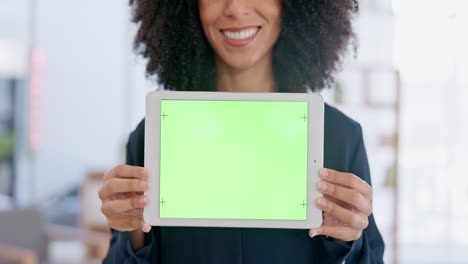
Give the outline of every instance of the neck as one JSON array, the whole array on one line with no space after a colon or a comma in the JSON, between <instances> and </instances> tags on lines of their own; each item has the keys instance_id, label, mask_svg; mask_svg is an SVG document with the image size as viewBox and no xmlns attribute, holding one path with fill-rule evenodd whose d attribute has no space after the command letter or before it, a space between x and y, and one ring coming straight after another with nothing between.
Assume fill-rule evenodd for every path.
<instances>
[{"instance_id":1,"label":"neck","mask_svg":"<svg viewBox=\"0 0 468 264\"><path fill-rule=\"evenodd\" d=\"M277 91L275 82L273 77L272 62L272 56L266 56L253 67L243 70L233 68L226 64L220 59L216 57L217 83L217 90L223 92L275 92Z\"/></svg>"}]
</instances>

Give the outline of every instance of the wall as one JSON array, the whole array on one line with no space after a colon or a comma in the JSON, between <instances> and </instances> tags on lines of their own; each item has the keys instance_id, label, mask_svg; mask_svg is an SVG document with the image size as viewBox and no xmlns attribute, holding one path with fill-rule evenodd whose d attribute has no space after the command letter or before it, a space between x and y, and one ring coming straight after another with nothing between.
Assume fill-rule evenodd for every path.
<instances>
[{"instance_id":1,"label":"wall","mask_svg":"<svg viewBox=\"0 0 468 264\"><path fill-rule=\"evenodd\" d=\"M37 150L31 150L28 142L29 132L28 97L27 93L23 95L22 116L18 122L22 127L18 139L20 147L17 152L18 166L18 198L21 203L39 202L43 199L68 190L81 182L88 169L107 170L123 161L123 150L130 130L134 128L144 115L144 94L155 85L145 82L142 63L136 60L132 52L131 43L134 29L129 22L130 11L126 1L68 1L50 0L36 2L34 29L35 34L35 49L41 61L38 65L40 93L32 116L37 122L39 141ZM0 38L15 42L19 46L24 47L23 51L26 59L30 37L29 10L32 1L10 1L0 2L1 17Z\"/></svg>"}]
</instances>

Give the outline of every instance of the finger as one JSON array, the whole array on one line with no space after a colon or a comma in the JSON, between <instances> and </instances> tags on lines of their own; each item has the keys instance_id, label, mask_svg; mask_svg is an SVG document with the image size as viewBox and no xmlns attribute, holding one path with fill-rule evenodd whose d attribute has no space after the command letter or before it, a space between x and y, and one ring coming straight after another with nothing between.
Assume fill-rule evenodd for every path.
<instances>
[{"instance_id":1,"label":"finger","mask_svg":"<svg viewBox=\"0 0 468 264\"><path fill-rule=\"evenodd\" d=\"M100 190L98 194L100 199L103 200L113 196L118 193L139 192L143 192L149 189L148 181L146 180L133 179L115 178L111 178L105 182L103 186Z\"/></svg>"},{"instance_id":2,"label":"finger","mask_svg":"<svg viewBox=\"0 0 468 264\"><path fill-rule=\"evenodd\" d=\"M142 167L126 165L118 165L104 174L104 181L117 177L122 178L132 178L147 179L148 177L148 173L146 168Z\"/></svg>"},{"instance_id":3,"label":"finger","mask_svg":"<svg viewBox=\"0 0 468 264\"><path fill-rule=\"evenodd\" d=\"M353 189L348 188L338 185L322 181L318 183L318 188L320 192L326 195L347 203L363 214L367 215L371 215L372 209L371 202L364 197L363 194Z\"/></svg>"},{"instance_id":4,"label":"finger","mask_svg":"<svg viewBox=\"0 0 468 264\"><path fill-rule=\"evenodd\" d=\"M112 197L110 197L111 200L116 199L125 199L134 197L138 197L145 194L143 193L145 192L128 192L124 193L117 193Z\"/></svg>"},{"instance_id":5,"label":"finger","mask_svg":"<svg viewBox=\"0 0 468 264\"><path fill-rule=\"evenodd\" d=\"M107 222L108 226L114 229L121 231L133 231L137 229L143 229L147 225L143 219L143 218L132 216L115 216L113 217L107 218Z\"/></svg>"},{"instance_id":6,"label":"finger","mask_svg":"<svg viewBox=\"0 0 468 264\"><path fill-rule=\"evenodd\" d=\"M144 196L139 196L141 197L137 197L125 199L119 199L108 201L107 201L102 205L101 210L104 215L109 215L116 214L139 208L144 208L148 203L148 197Z\"/></svg>"},{"instance_id":7,"label":"finger","mask_svg":"<svg viewBox=\"0 0 468 264\"><path fill-rule=\"evenodd\" d=\"M317 206L325 212L335 217L342 222L352 227L359 227L359 229L363 229L367 228L368 222L368 218L364 216L350 210L344 208L335 203L328 200L324 198L320 198L317 202Z\"/></svg>"},{"instance_id":8,"label":"finger","mask_svg":"<svg viewBox=\"0 0 468 264\"><path fill-rule=\"evenodd\" d=\"M350 227L342 226L326 226L322 225L322 226L316 229L310 229L309 231L309 235L311 238L318 235L324 235L345 241L347 242L356 240L360 238L362 234L362 230L355 229Z\"/></svg>"},{"instance_id":9,"label":"finger","mask_svg":"<svg viewBox=\"0 0 468 264\"><path fill-rule=\"evenodd\" d=\"M151 225L150 225L146 223L145 222L142 228L142 231L146 233L150 232L151 228Z\"/></svg>"},{"instance_id":10,"label":"finger","mask_svg":"<svg viewBox=\"0 0 468 264\"><path fill-rule=\"evenodd\" d=\"M341 185L349 188L354 189L360 192L364 195L366 199L371 200L372 198L372 187L366 182L352 173L344 173L329 169L320 169L320 177L325 181Z\"/></svg>"}]
</instances>

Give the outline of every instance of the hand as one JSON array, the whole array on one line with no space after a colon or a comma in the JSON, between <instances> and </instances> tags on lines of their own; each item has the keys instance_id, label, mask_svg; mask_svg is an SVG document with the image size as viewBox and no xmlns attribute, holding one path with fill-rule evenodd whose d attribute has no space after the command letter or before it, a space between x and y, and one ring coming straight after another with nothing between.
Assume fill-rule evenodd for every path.
<instances>
[{"instance_id":1,"label":"hand","mask_svg":"<svg viewBox=\"0 0 468 264\"><path fill-rule=\"evenodd\" d=\"M323 217L324 217L322 225L318 228L309 230L309 235L313 237L317 235L326 235L335 239L335 241L342 243L359 239L363 231L369 224L368 218L372 212L372 187L360 178L350 173L345 173L336 171L329 169L320 169L320 175L321 181L318 185L319 191L324 194L324 198L320 198L317 203L317 206L324 211Z\"/></svg>"},{"instance_id":2,"label":"hand","mask_svg":"<svg viewBox=\"0 0 468 264\"><path fill-rule=\"evenodd\" d=\"M150 232L151 226L143 221L143 209L148 203L148 199L143 192L149 189L148 180L148 174L145 168L126 165L118 165L104 174L103 185L98 194L102 202L101 211L106 216L109 227L121 231L134 231L141 228L143 232Z\"/></svg>"}]
</instances>

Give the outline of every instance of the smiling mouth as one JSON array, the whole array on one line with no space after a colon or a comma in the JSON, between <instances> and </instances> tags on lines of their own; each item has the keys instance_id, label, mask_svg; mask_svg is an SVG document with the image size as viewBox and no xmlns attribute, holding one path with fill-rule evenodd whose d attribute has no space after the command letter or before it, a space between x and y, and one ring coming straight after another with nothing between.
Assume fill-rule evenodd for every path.
<instances>
[{"instance_id":1,"label":"smiling mouth","mask_svg":"<svg viewBox=\"0 0 468 264\"><path fill-rule=\"evenodd\" d=\"M259 26L255 27L250 27L242 29L230 29L220 30L223 35L227 38L233 40L243 40L251 38L258 33L258 31L262 28Z\"/></svg>"}]
</instances>

